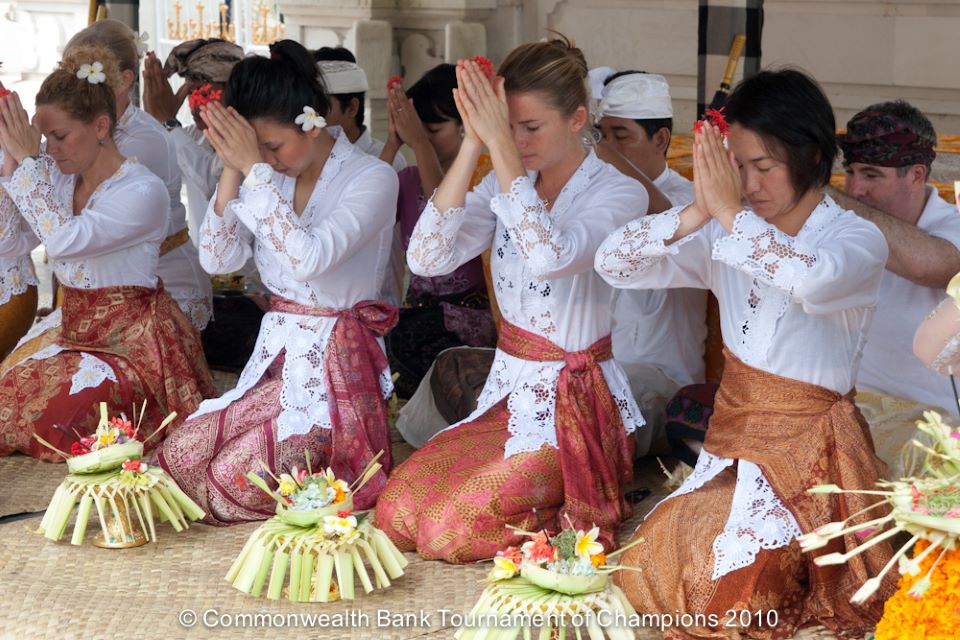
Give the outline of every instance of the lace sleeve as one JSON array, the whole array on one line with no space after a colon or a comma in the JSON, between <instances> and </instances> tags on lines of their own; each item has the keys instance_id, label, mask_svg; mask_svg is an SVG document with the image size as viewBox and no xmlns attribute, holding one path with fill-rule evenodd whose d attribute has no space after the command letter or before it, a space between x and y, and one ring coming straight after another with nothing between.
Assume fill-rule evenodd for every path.
<instances>
[{"instance_id":1,"label":"lace sleeve","mask_svg":"<svg viewBox=\"0 0 960 640\"><path fill-rule=\"evenodd\" d=\"M818 256L814 251L805 249L797 239L784 233L752 212L745 210L737 214L731 233L714 242L712 258L750 275L759 281L792 295L812 272L818 261Z\"/></svg>"},{"instance_id":2,"label":"lace sleeve","mask_svg":"<svg viewBox=\"0 0 960 640\"><path fill-rule=\"evenodd\" d=\"M199 248L199 261L206 272L213 274L222 274L240 270L252 255L252 235L240 222L233 210L232 206L235 201L231 201L225 208L222 215L217 215L213 209L213 203L217 200L215 191L200 229Z\"/></svg>"},{"instance_id":3,"label":"lace sleeve","mask_svg":"<svg viewBox=\"0 0 960 640\"><path fill-rule=\"evenodd\" d=\"M406 254L409 268L414 275L426 277L435 277L449 274L479 254L491 245L496 225L496 219L490 211L490 199L486 188L489 184L486 179L480 186L467 193L464 207L454 207L441 212L434 205L435 192L422 211L411 235Z\"/></svg>"},{"instance_id":4,"label":"lace sleeve","mask_svg":"<svg viewBox=\"0 0 960 640\"><path fill-rule=\"evenodd\" d=\"M709 239L704 228L668 245L666 241L673 237L680 225L680 213L686 206L680 206L662 213L650 215L631 221L612 234L602 243L595 257L595 269L602 278L611 285L618 288L649 288L658 289L676 287L709 288L711 261L709 257Z\"/></svg>"},{"instance_id":5,"label":"lace sleeve","mask_svg":"<svg viewBox=\"0 0 960 640\"><path fill-rule=\"evenodd\" d=\"M236 215L261 244L284 259L293 279L300 281L309 281L338 266L374 237L391 228L394 223L398 184L397 175L388 164L377 163L358 173L352 174L349 183L340 190L322 175L315 188L323 193L327 210L311 219L299 217L272 182L241 187L239 199L232 205Z\"/></svg>"},{"instance_id":6,"label":"lace sleeve","mask_svg":"<svg viewBox=\"0 0 960 640\"><path fill-rule=\"evenodd\" d=\"M647 193L637 182L624 180L609 180L593 183L583 170L578 170L563 189L552 211L548 212L527 175L515 179L507 192L496 195L491 202L491 208L507 228L514 246L534 276L542 279L564 277L592 270L597 250L610 232L647 209Z\"/></svg>"},{"instance_id":7,"label":"lace sleeve","mask_svg":"<svg viewBox=\"0 0 960 640\"><path fill-rule=\"evenodd\" d=\"M66 205L58 200L50 180L50 166L53 160L48 156L43 155L38 159L26 158L15 171L11 179L4 184L7 192L23 216L42 242L46 242L58 230L69 223L73 217L72 213Z\"/></svg>"}]
</instances>

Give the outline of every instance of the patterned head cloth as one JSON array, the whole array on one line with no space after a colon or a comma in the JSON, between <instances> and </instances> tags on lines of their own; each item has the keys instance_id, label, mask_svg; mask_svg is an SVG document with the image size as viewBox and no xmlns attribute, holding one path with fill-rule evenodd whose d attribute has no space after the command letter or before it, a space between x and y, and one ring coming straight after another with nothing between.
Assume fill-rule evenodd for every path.
<instances>
[{"instance_id":1,"label":"patterned head cloth","mask_svg":"<svg viewBox=\"0 0 960 640\"><path fill-rule=\"evenodd\" d=\"M936 140L920 133L908 123L893 115L877 111L863 111L854 116L847 124L847 133L836 136L838 143L843 152L845 164L860 163L877 166L898 168L918 164L930 165L936 156L934 149Z\"/></svg>"},{"instance_id":2,"label":"patterned head cloth","mask_svg":"<svg viewBox=\"0 0 960 640\"><path fill-rule=\"evenodd\" d=\"M172 50L164 64L163 70L167 77L176 73L182 76L188 81L202 84L211 83L225 84L234 65L245 57L241 47L229 42L217 39L197 39L180 43Z\"/></svg>"}]
</instances>

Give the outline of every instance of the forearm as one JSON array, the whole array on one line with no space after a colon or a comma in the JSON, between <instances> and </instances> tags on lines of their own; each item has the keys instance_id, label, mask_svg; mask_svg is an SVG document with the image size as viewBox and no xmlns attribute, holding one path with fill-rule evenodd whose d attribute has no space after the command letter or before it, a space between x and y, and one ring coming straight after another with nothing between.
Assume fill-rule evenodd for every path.
<instances>
[{"instance_id":1,"label":"forearm","mask_svg":"<svg viewBox=\"0 0 960 640\"><path fill-rule=\"evenodd\" d=\"M379 156L380 160L388 164L392 165L396 156L399 151L399 147L388 141L384 146Z\"/></svg>"},{"instance_id":2,"label":"forearm","mask_svg":"<svg viewBox=\"0 0 960 640\"><path fill-rule=\"evenodd\" d=\"M509 191L514 181L519 177L526 175L519 153L512 139L504 139L493 141L489 146L491 160L501 191L505 193Z\"/></svg>"},{"instance_id":3,"label":"forearm","mask_svg":"<svg viewBox=\"0 0 960 640\"><path fill-rule=\"evenodd\" d=\"M442 212L452 208L463 207L465 203L465 197L471 186L471 179L481 152L481 145L465 142L461 146L459 153L439 184L433 199L434 206L438 211ZM424 194L430 196L425 187Z\"/></svg>"},{"instance_id":4,"label":"forearm","mask_svg":"<svg viewBox=\"0 0 960 640\"><path fill-rule=\"evenodd\" d=\"M424 140L413 147L423 192L428 197L438 188L444 177L443 171L436 153L428 141ZM392 164L394 158L391 158L389 163Z\"/></svg>"},{"instance_id":5,"label":"forearm","mask_svg":"<svg viewBox=\"0 0 960 640\"><path fill-rule=\"evenodd\" d=\"M605 141L601 140L596 148L597 156L602 160L610 164L623 174L640 182L648 192L649 200L647 214L661 213L671 208L672 204L643 172Z\"/></svg>"},{"instance_id":6,"label":"forearm","mask_svg":"<svg viewBox=\"0 0 960 640\"><path fill-rule=\"evenodd\" d=\"M214 211L218 216L222 216L227 204L238 197L240 185L243 179L242 174L238 171L225 167L221 174L216 195L216 200L214 204Z\"/></svg>"},{"instance_id":7,"label":"forearm","mask_svg":"<svg viewBox=\"0 0 960 640\"><path fill-rule=\"evenodd\" d=\"M919 285L940 289L944 288L953 276L960 271L960 250L948 241L928 234L915 226L830 188L829 193L842 207L852 210L861 217L875 224L883 234L889 247L886 269Z\"/></svg>"}]
</instances>

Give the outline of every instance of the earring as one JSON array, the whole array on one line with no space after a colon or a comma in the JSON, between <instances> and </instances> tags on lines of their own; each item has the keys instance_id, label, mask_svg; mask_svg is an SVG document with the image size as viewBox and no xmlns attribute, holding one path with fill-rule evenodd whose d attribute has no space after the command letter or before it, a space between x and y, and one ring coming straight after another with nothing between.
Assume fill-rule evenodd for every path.
<instances>
[{"instance_id":1,"label":"earring","mask_svg":"<svg viewBox=\"0 0 960 640\"><path fill-rule=\"evenodd\" d=\"M599 130L594 127L584 128L581 137L582 143L586 146L596 146L600 141L602 136Z\"/></svg>"},{"instance_id":2,"label":"earring","mask_svg":"<svg viewBox=\"0 0 960 640\"><path fill-rule=\"evenodd\" d=\"M100 146L104 146L105 142L105 140L103 139L98 139L98 145Z\"/></svg>"}]
</instances>

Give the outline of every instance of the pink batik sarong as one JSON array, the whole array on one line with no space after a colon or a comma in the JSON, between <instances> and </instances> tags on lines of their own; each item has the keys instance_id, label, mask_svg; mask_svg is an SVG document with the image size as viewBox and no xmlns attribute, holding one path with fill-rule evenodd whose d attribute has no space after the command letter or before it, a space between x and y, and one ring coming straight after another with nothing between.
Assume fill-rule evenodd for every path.
<instances>
[{"instance_id":1,"label":"pink batik sarong","mask_svg":"<svg viewBox=\"0 0 960 640\"><path fill-rule=\"evenodd\" d=\"M520 540L506 525L528 530L544 527L556 531L561 517L569 516L576 527L586 529L598 524L606 551L613 550L616 528L631 510L623 497L622 486L632 478L632 439L627 437L619 412L598 363L613 357L610 336L604 337L583 351L568 353L545 338L502 320L499 348L507 354L530 361L565 361L557 382L555 421L558 449L544 444L538 451L504 457L505 445L509 437L507 397L475 419L439 433L393 472L377 504L377 525L403 550L416 550L423 558L462 563L492 557L499 550Z\"/></svg>"},{"instance_id":2,"label":"pink batik sarong","mask_svg":"<svg viewBox=\"0 0 960 640\"><path fill-rule=\"evenodd\" d=\"M351 483L381 450L383 467L354 498L356 509L372 508L385 483L392 463L386 408L379 378L388 361L376 338L383 335L397 322L397 308L378 302L364 301L347 310L308 307L274 295L269 310L276 312L337 318L324 352L324 369L333 429L316 426L307 433L277 440L276 420L282 409L280 402L282 353L255 386L225 409L190 419L158 449L157 461L207 513L207 522L225 524L262 519L274 514L274 501L246 480L247 471L261 472L261 460L276 474L304 464L304 450L309 452L313 468L329 465L337 476Z\"/></svg>"}]
</instances>

